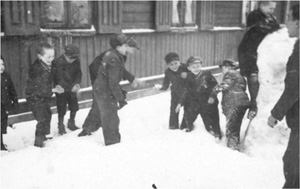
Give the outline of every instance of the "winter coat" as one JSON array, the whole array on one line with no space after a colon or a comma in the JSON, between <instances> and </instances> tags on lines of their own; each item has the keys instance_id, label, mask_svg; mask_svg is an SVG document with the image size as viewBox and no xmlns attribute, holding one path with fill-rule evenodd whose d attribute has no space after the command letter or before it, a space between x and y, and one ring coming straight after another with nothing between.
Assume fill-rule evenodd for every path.
<instances>
[{"instance_id":1,"label":"winter coat","mask_svg":"<svg viewBox=\"0 0 300 189\"><path fill-rule=\"evenodd\" d=\"M286 117L287 124L290 128L295 129L299 129L299 38L294 47L294 48L293 52L289 58L286 69L285 86L283 93L273 109L272 108L271 114L274 118L278 120L282 120L285 115Z\"/></svg>"},{"instance_id":2,"label":"winter coat","mask_svg":"<svg viewBox=\"0 0 300 189\"><path fill-rule=\"evenodd\" d=\"M238 71L234 70L231 70L224 74L222 83L214 87L211 94L211 97L215 98L219 92L222 92L223 94L222 100L221 105L222 103L223 112L226 114L227 111L234 108L242 106L249 106L250 102L248 96L246 92L246 82L244 78L240 75Z\"/></svg>"},{"instance_id":3,"label":"winter coat","mask_svg":"<svg viewBox=\"0 0 300 189\"><path fill-rule=\"evenodd\" d=\"M257 64L256 66L257 53L257 49L261 42L265 37L266 35L275 31L279 29L281 27L280 26L276 19L271 15L268 17L264 14L258 9L251 12L247 18L247 30L238 48L238 50L239 56L244 55L242 56L246 56L245 60L249 59L252 61L243 62L245 61L239 60L242 76L245 71L246 70L250 69L254 71L258 71Z\"/></svg>"},{"instance_id":4,"label":"winter coat","mask_svg":"<svg viewBox=\"0 0 300 189\"><path fill-rule=\"evenodd\" d=\"M53 80L52 72L51 68L39 59L37 59L34 63L30 65L29 71L28 74L27 87L25 92L27 96L44 97L49 98L52 96Z\"/></svg>"},{"instance_id":5,"label":"winter coat","mask_svg":"<svg viewBox=\"0 0 300 189\"><path fill-rule=\"evenodd\" d=\"M166 90L168 89L170 84L171 84L171 92L177 96L181 96L180 95L182 92L184 86L185 80L182 76L182 75L180 74L189 72L186 65L181 63L177 71L175 72L168 68L165 72L165 75L162 87L160 90Z\"/></svg>"},{"instance_id":6,"label":"winter coat","mask_svg":"<svg viewBox=\"0 0 300 189\"><path fill-rule=\"evenodd\" d=\"M129 73L125 68L125 64L126 56L121 55L116 49L112 49L108 51L107 51L103 57L97 73L97 76L93 84L93 88L94 94L96 94L100 96L110 96L119 102L125 100L125 96L123 94L121 86L119 83L124 78L128 79L129 81L134 79L134 76Z\"/></svg>"},{"instance_id":7,"label":"winter coat","mask_svg":"<svg viewBox=\"0 0 300 189\"><path fill-rule=\"evenodd\" d=\"M189 99L191 108L195 109L195 110L200 108L200 106L207 105L208 103L208 99L213 89L218 83L210 71L202 71L197 75L192 74L194 73L188 73L187 76L185 86L183 91L182 92L182 99L180 100L180 104L184 104L182 103L187 99ZM216 104L218 102L217 97L215 100Z\"/></svg>"},{"instance_id":8,"label":"winter coat","mask_svg":"<svg viewBox=\"0 0 300 189\"><path fill-rule=\"evenodd\" d=\"M99 66L101 65L102 61L103 58L106 53L107 52L112 50L114 49L110 49L106 51L105 51L95 58L93 62L89 65L90 78L92 83L92 85L97 77ZM134 76L124 68L123 79L124 80L128 80L131 84L134 81L135 77L136 76ZM124 59L124 62L126 62L127 57L122 55Z\"/></svg>"},{"instance_id":9,"label":"winter coat","mask_svg":"<svg viewBox=\"0 0 300 189\"><path fill-rule=\"evenodd\" d=\"M10 110L18 104L18 99L16 91L14 85L10 76L5 70L1 75L1 105L7 106L5 107L7 108L5 109Z\"/></svg>"},{"instance_id":10,"label":"winter coat","mask_svg":"<svg viewBox=\"0 0 300 189\"><path fill-rule=\"evenodd\" d=\"M54 85L60 85L63 89L64 87L65 92L71 92L74 85L79 84L80 84L82 77L82 73L80 65L80 62L78 58L73 62L72 63L68 63L64 55L61 55L61 56L54 60L52 64L53 73L53 77Z\"/></svg>"}]
</instances>

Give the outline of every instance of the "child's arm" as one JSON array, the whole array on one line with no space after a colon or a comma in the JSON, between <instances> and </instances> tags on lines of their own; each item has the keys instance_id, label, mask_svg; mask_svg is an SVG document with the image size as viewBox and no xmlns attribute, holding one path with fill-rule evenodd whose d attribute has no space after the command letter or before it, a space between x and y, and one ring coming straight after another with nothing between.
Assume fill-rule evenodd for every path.
<instances>
[{"instance_id":1,"label":"child's arm","mask_svg":"<svg viewBox=\"0 0 300 189\"><path fill-rule=\"evenodd\" d=\"M209 98L208 103L212 104L213 102L214 104L214 100L219 92L222 92L227 90L233 85L234 81L235 80L228 75L230 74L225 74L223 78L222 84L221 82L219 85L217 85L213 88Z\"/></svg>"},{"instance_id":2,"label":"child's arm","mask_svg":"<svg viewBox=\"0 0 300 189\"><path fill-rule=\"evenodd\" d=\"M170 84L170 80L169 77L168 72L166 69L165 74L162 86L159 90L162 91L164 91L168 89Z\"/></svg>"}]
</instances>

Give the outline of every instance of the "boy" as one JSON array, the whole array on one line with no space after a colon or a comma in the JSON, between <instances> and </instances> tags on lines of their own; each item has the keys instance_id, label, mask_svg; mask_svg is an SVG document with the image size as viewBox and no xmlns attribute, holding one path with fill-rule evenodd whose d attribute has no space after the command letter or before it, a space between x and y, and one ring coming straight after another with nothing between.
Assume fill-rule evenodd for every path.
<instances>
[{"instance_id":1,"label":"boy","mask_svg":"<svg viewBox=\"0 0 300 189\"><path fill-rule=\"evenodd\" d=\"M93 94L93 99L91 108L86 118L82 127L83 128L82 132L79 133L78 136L79 137L90 135L101 127L101 118L99 117L100 111L96 102L96 100ZM119 43L118 38L114 36L110 38L110 45L112 49L107 50L105 51L95 58L93 62L89 65L89 69L92 86L98 74L98 70L102 62L102 60L105 54L109 51L116 48ZM145 84L130 73L124 68L123 76L123 80L128 80L133 88L137 88L139 85L143 85ZM128 45L137 49L139 49L137 45L135 40L131 38L128 38ZM127 92L123 90L122 91L122 92L126 100L126 96ZM124 59L128 58L125 54Z\"/></svg>"},{"instance_id":2,"label":"boy","mask_svg":"<svg viewBox=\"0 0 300 189\"><path fill-rule=\"evenodd\" d=\"M236 69L238 69L238 64L232 60L228 59L224 61L222 65L219 65L222 70L223 75L223 80L221 84L215 86L212 91L210 97L208 101L209 104L213 104L216 97L219 92L223 92L222 104L222 108L223 112L226 117L226 130L227 146L234 150L238 150L239 144L240 134L240 130L243 118L245 113L249 107L250 103L248 96L246 92L246 82L244 78L239 73Z\"/></svg>"},{"instance_id":3,"label":"boy","mask_svg":"<svg viewBox=\"0 0 300 189\"><path fill-rule=\"evenodd\" d=\"M10 76L5 70L4 61L3 57L1 56L0 64L1 80L1 150L6 151L7 151L5 144L3 142L3 134L7 134L8 117L8 113L7 113L9 110L17 108L18 103L18 99L16 91L14 85Z\"/></svg>"},{"instance_id":4,"label":"boy","mask_svg":"<svg viewBox=\"0 0 300 189\"><path fill-rule=\"evenodd\" d=\"M165 72L165 75L162 87L158 90L163 91L164 91L168 89L170 84L171 84L171 105L170 110L169 125L169 129L174 130L172 129L177 129L179 128L178 121L179 112L175 112L176 107L178 104L180 95L181 95L184 85L186 75L188 71L187 66L179 62L179 56L177 53L171 52L172 53L168 53L165 57L165 61L168 67ZM182 129L187 128L183 116L182 124L181 122L180 129ZM184 106L184 111L186 111L186 106Z\"/></svg>"},{"instance_id":5,"label":"boy","mask_svg":"<svg viewBox=\"0 0 300 189\"><path fill-rule=\"evenodd\" d=\"M51 97L53 92L61 93L65 91L59 85L52 89L53 80L51 68L52 62L54 58L54 48L50 44L46 43L42 43L38 45L37 51L38 59L34 63L30 65L28 76L26 92L27 97L26 99L30 108L31 108L34 117L37 121L35 136L34 146L39 147L43 147L46 139L46 135L50 133L51 111L50 107Z\"/></svg>"},{"instance_id":6,"label":"boy","mask_svg":"<svg viewBox=\"0 0 300 189\"><path fill-rule=\"evenodd\" d=\"M193 131L193 124L199 114L201 115L204 124L207 131L217 138L221 139L221 134L219 122L218 100L215 96L214 103L210 104L208 103L208 99L211 92L214 87L218 84L216 80L210 71L204 71L200 68L202 68L202 62L201 58L196 56L191 56L187 61L188 70L192 73L187 73L186 85L183 91L182 98L178 101L180 102L176 108L176 112L179 111L185 99L189 98L189 105L185 114L185 119L187 126L187 132Z\"/></svg>"},{"instance_id":7,"label":"boy","mask_svg":"<svg viewBox=\"0 0 300 189\"><path fill-rule=\"evenodd\" d=\"M248 116L249 119L253 119L257 113L257 109L256 98L258 93L259 87L258 77L257 56L257 49L259 45L266 35L275 31L279 29L280 25L272 14L276 6L276 1L261 1L258 9L251 12L247 19L247 31L244 36L238 48L238 56L240 68L241 75L247 78L248 87L250 95L251 101L251 105L250 110Z\"/></svg>"},{"instance_id":8,"label":"boy","mask_svg":"<svg viewBox=\"0 0 300 189\"><path fill-rule=\"evenodd\" d=\"M77 93L80 89L80 84L82 76L82 73L78 56L79 56L79 49L74 45L70 44L64 47L64 54L59 57L53 61L54 80L54 84L60 86L64 89L64 93L56 93L56 100L58 115L58 131L60 135L66 134L64 122L64 117L66 113L66 108L68 103L68 108L70 111L70 116L67 127L72 131L79 129L75 124L75 119L76 113L79 109L77 95Z\"/></svg>"},{"instance_id":9,"label":"boy","mask_svg":"<svg viewBox=\"0 0 300 189\"><path fill-rule=\"evenodd\" d=\"M128 54L132 54L138 48L135 42L130 38L123 34L114 35L110 40L111 49L105 52L106 53L102 57L97 57L94 62L93 66L98 67L97 74L93 74L94 82L92 78L93 86L93 100L97 104L93 106L90 112L99 113L97 115L103 129L104 141L106 146L118 143L121 141L121 136L119 132L119 123L120 123L117 111L124 107L127 103L125 100L126 96L122 90L119 82L124 78L132 82L136 88L138 82L135 80L133 75L126 71L124 63L125 63ZM89 127L85 127L79 136L83 136L88 135ZM88 115L92 117L94 116Z\"/></svg>"},{"instance_id":10,"label":"boy","mask_svg":"<svg viewBox=\"0 0 300 189\"><path fill-rule=\"evenodd\" d=\"M285 116L288 127L291 129L288 145L283 158L283 164L285 180L286 180L283 188L299 188L299 3L293 6L288 15L287 25L288 31L290 37L296 37L297 39L296 43L295 43L293 52L289 58L286 69L285 88L282 95L272 110L270 115L268 119L268 124L273 128L277 124L277 120L282 120Z\"/></svg>"}]
</instances>

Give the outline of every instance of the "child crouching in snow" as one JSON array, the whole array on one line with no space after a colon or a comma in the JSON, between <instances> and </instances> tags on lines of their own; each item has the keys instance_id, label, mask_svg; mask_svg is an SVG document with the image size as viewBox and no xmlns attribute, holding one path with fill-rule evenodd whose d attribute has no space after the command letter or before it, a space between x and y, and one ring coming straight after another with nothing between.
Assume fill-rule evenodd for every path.
<instances>
[{"instance_id":1,"label":"child crouching in snow","mask_svg":"<svg viewBox=\"0 0 300 189\"><path fill-rule=\"evenodd\" d=\"M189 104L186 112L185 113L185 119L187 126L187 132L193 131L193 124L199 114L201 115L204 124L207 131L217 138L221 139L221 134L220 130L219 119L218 100L216 97L213 103L209 104L208 101L209 96L212 90L218 83L210 71L206 71L202 70L202 60L196 56L191 56L187 61L187 65L190 72L187 75L185 86L182 92L182 99L179 100L179 104L177 105L176 110L178 112L183 104L184 100L189 99Z\"/></svg>"},{"instance_id":2,"label":"child crouching in snow","mask_svg":"<svg viewBox=\"0 0 300 189\"><path fill-rule=\"evenodd\" d=\"M209 104L213 104L215 100L218 93L221 92L223 93L222 103L222 108L223 112L226 117L226 130L227 146L235 150L238 150L240 136L240 132L242 121L246 111L250 106L250 102L248 96L246 92L246 82L245 80L236 69L238 68L238 64L232 60L228 59L222 62L224 63L219 67L222 68L222 73L224 74L222 83L214 87L208 101Z\"/></svg>"},{"instance_id":3,"label":"child crouching in snow","mask_svg":"<svg viewBox=\"0 0 300 189\"><path fill-rule=\"evenodd\" d=\"M164 91L168 89L170 84L171 84L171 105L170 110L169 125L169 129L178 129L179 127L179 122L178 118L179 116L179 112L175 112L176 107L179 101L179 99L183 89L186 76L186 75L188 71L187 66L184 64L180 63L179 59L179 55L177 53L171 52L172 53L168 53L165 57L165 61L168 67L165 72L165 78L164 76L163 86L158 90L160 91ZM186 128L186 124L184 118L183 119L179 128L182 129ZM184 111L186 111L186 103L184 103Z\"/></svg>"}]
</instances>

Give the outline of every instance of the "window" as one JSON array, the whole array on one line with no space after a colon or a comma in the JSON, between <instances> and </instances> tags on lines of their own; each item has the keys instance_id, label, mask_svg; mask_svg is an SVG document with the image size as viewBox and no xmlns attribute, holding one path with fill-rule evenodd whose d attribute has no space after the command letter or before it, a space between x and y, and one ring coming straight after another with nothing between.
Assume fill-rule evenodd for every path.
<instances>
[{"instance_id":1,"label":"window","mask_svg":"<svg viewBox=\"0 0 300 189\"><path fill-rule=\"evenodd\" d=\"M195 24L196 6L196 2L193 0L173 0L172 3L172 26L174 27L178 27L195 26L196 22Z\"/></svg>"},{"instance_id":2,"label":"window","mask_svg":"<svg viewBox=\"0 0 300 189\"><path fill-rule=\"evenodd\" d=\"M42 2L42 16L41 27L47 29L74 29L91 28L91 4L92 3L87 0L82 0L84 1L46 1Z\"/></svg>"},{"instance_id":3,"label":"window","mask_svg":"<svg viewBox=\"0 0 300 189\"><path fill-rule=\"evenodd\" d=\"M238 27L241 25L242 17L241 19L242 12L243 1L215 1L215 17L214 26L229 27Z\"/></svg>"}]
</instances>

